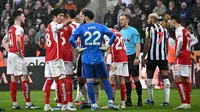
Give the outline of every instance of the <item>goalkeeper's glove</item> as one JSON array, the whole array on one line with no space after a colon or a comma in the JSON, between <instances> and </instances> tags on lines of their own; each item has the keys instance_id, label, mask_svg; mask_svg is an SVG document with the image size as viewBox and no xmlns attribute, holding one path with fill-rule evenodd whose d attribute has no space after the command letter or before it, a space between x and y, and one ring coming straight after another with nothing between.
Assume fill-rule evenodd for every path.
<instances>
[{"instance_id":1,"label":"goalkeeper's glove","mask_svg":"<svg viewBox=\"0 0 200 112\"><path fill-rule=\"evenodd\" d=\"M79 53L83 52L86 48L82 48L78 47L77 46L76 51Z\"/></svg>"}]
</instances>

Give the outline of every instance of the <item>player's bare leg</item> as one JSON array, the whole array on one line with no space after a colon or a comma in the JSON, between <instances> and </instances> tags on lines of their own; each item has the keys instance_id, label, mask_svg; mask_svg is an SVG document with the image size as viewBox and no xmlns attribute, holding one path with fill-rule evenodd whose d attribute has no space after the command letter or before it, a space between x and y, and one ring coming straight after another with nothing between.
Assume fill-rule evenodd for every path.
<instances>
[{"instance_id":1,"label":"player's bare leg","mask_svg":"<svg viewBox=\"0 0 200 112\"><path fill-rule=\"evenodd\" d=\"M165 100L164 101L161 105L162 106L169 106L170 104L169 105L170 91L170 82L168 76L168 70L161 70L161 73L164 85L165 96Z\"/></svg>"},{"instance_id":2,"label":"player's bare leg","mask_svg":"<svg viewBox=\"0 0 200 112\"><path fill-rule=\"evenodd\" d=\"M22 75L21 78L22 86L22 90L26 103L26 104L25 108L28 109L34 109L32 110L38 109L42 109L38 107L33 104L30 99L30 89L28 75Z\"/></svg>"}]
</instances>

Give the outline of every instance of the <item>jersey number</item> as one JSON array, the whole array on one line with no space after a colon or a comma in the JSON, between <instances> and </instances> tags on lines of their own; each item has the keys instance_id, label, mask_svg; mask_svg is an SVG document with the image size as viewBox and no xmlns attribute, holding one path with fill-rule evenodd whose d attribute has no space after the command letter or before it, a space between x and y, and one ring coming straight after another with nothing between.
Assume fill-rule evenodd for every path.
<instances>
[{"instance_id":1,"label":"jersey number","mask_svg":"<svg viewBox=\"0 0 200 112\"><path fill-rule=\"evenodd\" d=\"M164 36L164 32L158 32L159 38L158 44L160 44L162 40L162 39Z\"/></svg>"},{"instance_id":2,"label":"jersey number","mask_svg":"<svg viewBox=\"0 0 200 112\"><path fill-rule=\"evenodd\" d=\"M47 32L46 37L46 44L49 48L51 45L51 43L50 36Z\"/></svg>"},{"instance_id":3,"label":"jersey number","mask_svg":"<svg viewBox=\"0 0 200 112\"><path fill-rule=\"evenodd\" d=\"M62 45L65 45L66 41L66 40L63 35L64 32L61 32L60 34L62 41Z\"/></svg>"},{"instance_id":4,"label":"jersey number","mask_svg":"<svg viewBox=\"0 0 200 112\"><path fill-rule=\"evenodd\" d=\"M123 43L123 40L117 36L116 39L117 41L116 46L116 50L126 49L125 48L125 47ZM121 42L121 46L120 44Z\"/></svg>"},{"instance_id":5,"label":"jersey number","mask_svg":"<svg viewBox=\"0 0 200 112\"><path fill-rule=\"evenodd\" d=\"M87 37L85 40L85 45L99 45L102 43L98 42L97 42L101 36L101 33L98 31L93 32L93 35L91 32L87 31L84 33L84 36L88 36ZM95 36L94 40L91 42L89 42L93 36Z\"/></svg>"},{"instance_id":6,"label":"jersey number","mask_svg":"<svg viewBox=\"0 0 200 112\"><path fill-rule=\"evenodd\" d=\"M12 47L13 45L13 35L11 34L9 34L9 47Z\"/></svg>"}]
</instances>

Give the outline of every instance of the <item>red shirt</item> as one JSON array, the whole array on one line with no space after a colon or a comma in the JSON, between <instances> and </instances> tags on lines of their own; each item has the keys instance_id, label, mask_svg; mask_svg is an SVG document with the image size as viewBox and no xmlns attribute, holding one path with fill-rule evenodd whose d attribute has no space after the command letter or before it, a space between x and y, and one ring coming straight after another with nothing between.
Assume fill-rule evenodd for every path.
<instances>
[{"instance_id":1,"label":"red shirt","mask_svg":"<svg viewBox=\"0 0 200 112\"><path fill-rule=\"evenodd\" d=\"M182 39L183 40L182 45L180 52L180 53L177 58L176 62L177 64L186 65L191 65L191 61L190 50L191 49L190 45L191 41L190 41L191 39L190 34L187 30L187 29L183 27L178 27L180 28L177 28L175 32L176 36L176 40L175 49L177 52L177 45L178 39Z\"/></svg>"},{"instance_id":2,"label":"red shirt","mask_svg":"<svg viewBox=\"0 0 200 112\"><path fill-rule=\"evenodd\" d=\"M60 35L62 40L62 45L63 59L65 62L72 62L73 60L73 50L71 45L69 41L69 39L72 34L78 26L78 24L73 22L74 23L70 23L72 24L66 26L60 31Z\"/></svg>"},{"instance_id":3,"label":"red shirt","mask_svg":"<svg viewBox=\"0 0 200 112\"><path fill-rule=\"evenodd\" d=\"M18 52L17 48L17 44L16 40L17 36L20 36L21 38L21 51L24 56L24 31L22 27L18 25L14 25L12 26L11 26L8 32L9 40L9 52L16 53Z\"/></svg>"},{"instance_id":4,"label":"red shirt","mask_svg":"<svg viewBox=\"0 0 200 112\"><path fill-rule=\"evenodd\" d=\"M45 61L47 61L45 62L59 59L63 59L63 54L62 49L59 48L62 48L62 40L60 36L60 34L58 30L58 27L61 27L61 24L57 24L56 22L50 22L52 23L48 24L45 34L46 42L45 49L46 47L46 52Z\"/></svg>"},{"instance_id":5,"label":"red shirt","mask_svg":"<svg viewBox=\"0 0 200 112\"><path fill-rule=\"evenodd\" d=\"M116 38L113 44L110 49L111 54L112 58L112 62L123 62L127 63L128 61L125 49L124 43L122 37L122 36L117 30L111 29L111 31L115 33L117 37Z\"/></svg>"}]
</instances>

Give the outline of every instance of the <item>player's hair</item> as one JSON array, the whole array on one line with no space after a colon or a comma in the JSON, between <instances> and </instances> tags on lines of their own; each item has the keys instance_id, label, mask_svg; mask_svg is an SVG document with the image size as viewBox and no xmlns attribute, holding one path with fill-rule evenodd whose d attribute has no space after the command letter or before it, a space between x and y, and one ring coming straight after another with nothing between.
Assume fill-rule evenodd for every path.
<instances>
[{"instance_id":1,"label":"player's hair","mask_svg":"<svg viewBox=\"0 0 200 112\"><path fill-rule=\"evenodd\" d=\"M53 15L51 16L58 16L60 14L65 12L61 9L59 8L55 8L57 9L52 10L51 14Z\"/></svg>"},{"instance_id":2,"label":"player's hair","mask_svg":"<svg viewBox=\"0 0 200 112\"><path fill-rule=\"evenodd\" d=\"M181 21L179 15L176 14L171 16L171 20L175 20L177 23L181 23Z\"/></svg>"},{"instance_id":3,"label":"player's hair","mask_svg":"<svg viewBox=\"0 0 200 112\"><path fill-rule=\"evenodd\" d=\"M89 10L88 8L83 8L83 10L82 8L80 12L82 12L82 13Z\"/></svg>"},{"instance_id":4,"label":"player's hair","mask_svg":"<svg viewBox=\"0 0 200 112\"><path fill-rule=\"evenodd\" d=\"M23 12L19 10L17 10L13 12L12 15L13 19L15 19L22 14L23 14Z\"/></svg>"},{"instance_id":5,"label":"player's hair","mask_svg":"<svg viewBox=\"0 0 200 112\"><path fill-rule=\"evenodd\" d=\"M93 20L94 16L94 13L92 11L88 10L88 11L83 12L83 14L86 18L87 17L91 20Z\"/></svg>"},{"instance_id":6,"label":"player's hair","mask_svg":"<svg viewBox=\"0 0 200 112\"><path fill-rule=\"evenodd\" d=\"M68 10L67 9L63 9L63 11L65 15L68 14Z\"/></svg>"},{"instance_id":7,"label":"player's hair","mask_svg":"<svg viewBox=\"0 0 200 112\"><path fill-rule=\"evenodd\" d=\"M130 16L127 14L123 14L120 16L124 16L128 19L130 19Z\"/></svg>"},{"instance_id":8,"label":"player's hair","mask_svg":"<svg viewBox=\"0 0 200 112\"><path fill-rule=\"evenodd\" d=\"M77 13L76 11L72 9L73 10L69 10L68 13L70 18L74 19L76 17Z\"/></svg>"}]
</instances>

